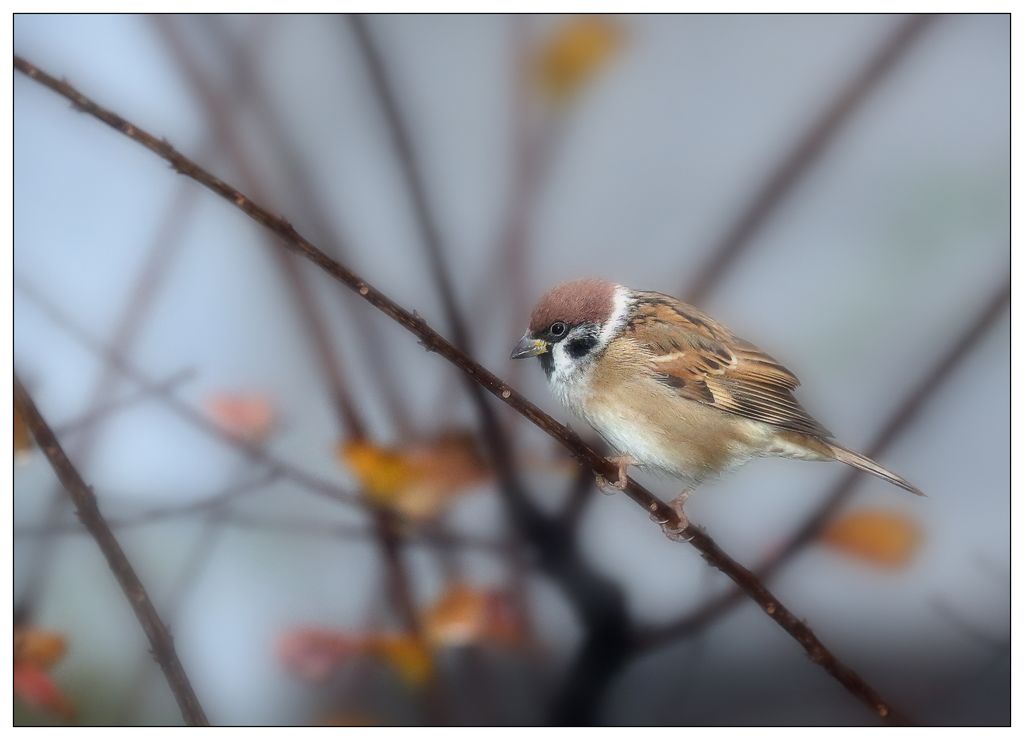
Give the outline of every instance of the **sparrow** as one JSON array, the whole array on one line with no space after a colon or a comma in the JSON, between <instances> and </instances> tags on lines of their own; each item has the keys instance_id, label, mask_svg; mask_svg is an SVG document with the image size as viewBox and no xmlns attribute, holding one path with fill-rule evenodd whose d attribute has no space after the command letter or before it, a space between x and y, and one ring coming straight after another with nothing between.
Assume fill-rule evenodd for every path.
<instances>
[{"instance_id":1,"label":"sparrow","mask_svg":"<svg viewBox=\"0 0 1024 740\"><path fill-rule=\"evenodd\" d=\"M529 327L511 354L511 359L537 357L555 395L572 412L592 426L618 454L610 459L618 468L618 479L610 483L598 474L598 487L623 490L629 465L664 472L684 481L684 490L671 502L681 524L661 522L670 536L679 536L689 525L682 506L701 482L735 469L755 457L777 457L815 461L837 460L879 477L916 495L924 495L917 487L872 460L833 442L831 433L805 411L793 395L800 381L781 363L692 306L659 292L635 290L601 279L584 279L558 284L541 298L532 312Z\"/></svg>"}]
</instances>

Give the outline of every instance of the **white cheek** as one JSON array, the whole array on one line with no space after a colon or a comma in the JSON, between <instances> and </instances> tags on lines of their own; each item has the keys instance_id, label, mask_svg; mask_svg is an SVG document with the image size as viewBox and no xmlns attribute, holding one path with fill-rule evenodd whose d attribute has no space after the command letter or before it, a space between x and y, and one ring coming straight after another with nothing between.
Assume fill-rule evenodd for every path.
<instances>
[{"instance_id":1,"label":"white cheek","mask_svg":"<svg viewBox=\"0 0 1024 740\"><path fill-rule=\"evenodd\" d=\"M554 345L552 349L552 353L554 361L553 371L551 377L552 382L569 382L579 369L575 360L568 355L565 348L565 341Z\"/></svg>"},{"instance_id":2,"label":"white cheek","mask_svg":"<svg viewBox=\"0 0 1024 740\"><path fill-rule=\"evenodd\" d=\"M549 380L550 386L561 402L576 414L582 415L590 363L586 361L582 362L571 357L566 350L564 342L560 342L552 347L553 367Z\"/></svg>"}]
</instances>

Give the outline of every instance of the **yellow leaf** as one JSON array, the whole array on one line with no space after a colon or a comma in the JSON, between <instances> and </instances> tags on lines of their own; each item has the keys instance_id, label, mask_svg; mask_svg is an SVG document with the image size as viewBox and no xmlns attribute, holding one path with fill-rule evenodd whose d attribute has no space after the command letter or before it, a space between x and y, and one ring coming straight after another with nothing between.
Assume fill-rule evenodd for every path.
<instances>
[{"instance_id":1,"label":"yellow leaf","mask_svg":"<svg viewBox=\"0 0 1024 740\"><path fill-rule=\"evenodd\" d=\"M340 451L341 458L359 480L362 487L370 498L381 504L391 504L402 490L411 484L414 472L400 453L394 450L376 446L367 442L358 441L343 444Z\"/></svg>"},{"instance_id":2,"label":"yellow leaf","mask_svg":"<svg viewBox=\"0 0 1024 740\"><path fill-rule=\"evenodd\" d=\"M44 669L50 668L66 653L67 647L65 638L59 633L39 629L31 627L15 627L14 632L14 644L13 648L15 661L28 663Z\"/></svg>"},{"instance_id":3,"label":"yellow leaf","mask_svg":"<svg viewBox=\"0 0 1024 740\"><path fill-rule=\"evenodd\" d=\"M369 651L387 660L407 684L418 686L424 684L433 674L433 661L430 653L424 643L412 636L400 634L383 634L368 637L366 645Z\"/></svg>"},{"instance_id":4,"label":"yellow leaf","mask_svg":"<svg viewBox=\"0 0 1024 740\"><path fill-rule=\"evenodd\" d=\"M449 589L434 605L426 615L424 625L428 640L434 645L458 645L472 643L478 639L483 628L485 610L484 595L480 592L463 585L458 585Z\"/></svg>"},{"instance_id":5,"label":"yellow leaf","mask_svg":"<svg viewBox=\"0 0 1024 740\"><path fill-rule=\"evenodd\" d=\"M608 61L621 45L623 35L620 26L605 16L576 16L563 23L541 50L538 62L538 76L541 89L552 101L564 103L574 98Z\"/></svg>"},{"instance_id":6,"label":"yellow leaf","mask_svg":"<svg viewBox=\"0 0 1024 740\"><path fill-rule=\"evenodd\" d=\"M486 479L490 474L488 467L477 449L475 438L469 434L454 432L443 434L431 439L413 442L403 448L378 446L364 441L349 442L342 445L338 454L358 479L371 500L393 508L407 518L424 519L436 517L459 495L469 487Z\"/></svg>"},{"instance_id":7,"label":"yellow leaf","mask_svg":"<svg viewBox=\"0 0 1024 740\"><path fill-rule=\"evenodd\" d=\"M16 404L14 409L13 430L13 442L15 458L20 460L26 458L33 448L33 439L29 429Z\"/></svg>"},{"instance_id":8,"label":"yellow leaf","mask_svg":"<svg viewBox=\"0 0 1024 740\"><path fill-rule=\"evenodd\" d=\"M896 568L906 565L917 549L921 540L920 528L914 521L899 513L881 510L864 510L840 518L827 527L820 537L824 544L838 551L882 567Z\"/></svg>"}]
</instances>

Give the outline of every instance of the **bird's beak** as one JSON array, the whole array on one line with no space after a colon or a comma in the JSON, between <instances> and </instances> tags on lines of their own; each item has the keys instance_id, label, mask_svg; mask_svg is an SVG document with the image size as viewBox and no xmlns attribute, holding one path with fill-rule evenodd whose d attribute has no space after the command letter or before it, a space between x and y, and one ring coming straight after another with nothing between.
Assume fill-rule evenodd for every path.
<instances>
[{"instance_id":1,"label":"bird's beak","mask_svg":"<svg viewBox=\"0 0 1024 740\"><path fill-rule=\"evenodd\" d=\"M520 340L514 349L511 354L510 359L520 359L538 356L543 354L549 351L550 347L549 343L543 340L532 338L528 331Z\"/></svg>"}]
</instances>

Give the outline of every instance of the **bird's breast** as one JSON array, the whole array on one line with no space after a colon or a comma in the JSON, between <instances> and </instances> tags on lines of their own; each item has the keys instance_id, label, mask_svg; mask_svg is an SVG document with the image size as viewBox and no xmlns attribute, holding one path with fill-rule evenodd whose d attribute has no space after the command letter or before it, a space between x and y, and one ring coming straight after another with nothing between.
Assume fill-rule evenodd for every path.
<instances>
[{"instance_id":1,"label":"bird's breast","mask_svg":"<svg viewBox=\"0 0 1024 740\"><path fill-rule=\"evenodd\" d=\"M736 417L680 396L667 386L644 376L604 383L592 383L590 392L579 399L579 413L618 453L632 456L643 466L657 469L690 481L694 484L741 464L757 453L758 431Z\"/></svg>"}]
</instances>

